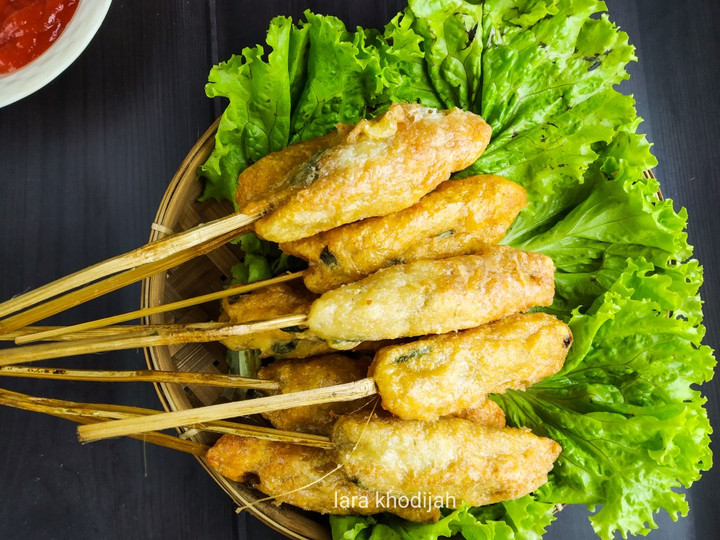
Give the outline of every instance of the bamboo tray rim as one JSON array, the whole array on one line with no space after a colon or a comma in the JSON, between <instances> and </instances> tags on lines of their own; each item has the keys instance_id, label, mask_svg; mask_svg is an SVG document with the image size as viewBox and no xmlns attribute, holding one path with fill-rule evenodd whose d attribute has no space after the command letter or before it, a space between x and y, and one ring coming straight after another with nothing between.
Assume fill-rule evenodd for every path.
<instances>
[{"instance_id":1,"label":"bamboo tray rim","mask_svg":"<svg viewBox=\"0 0 720 540\"><path fill-rule=\"evenodd\" d=\"M173 232L162 222L172 204L178 202L176 198L184 183L190 181L198 181L199 176L195 165L198 156L205 156L203 162L213 149L215 141L214 137L221 118L217 118L208 128L191 148L175 173L162 198L151 227L149 242L154 242ZM262 522L283 535L298 540L324 540L330 538L329 527L317 524L316 534L309 535L303 534L286 526L275 519L260 505L255 505L259 501L246 498L236 488L237 483L230 481L213 470L203 457L194 456L200 465L231 498L237 504L243 507ZM174 400L166 384L153 383L162 407L166 412L185 408ZM153 287L153 277L142 280L141 291L141 306L150 306ZM143 350L147 366L151 369L158 369L158 350L146 346ZM286 508L295 508L287 505Z\"/></svg>"}]
</instances>

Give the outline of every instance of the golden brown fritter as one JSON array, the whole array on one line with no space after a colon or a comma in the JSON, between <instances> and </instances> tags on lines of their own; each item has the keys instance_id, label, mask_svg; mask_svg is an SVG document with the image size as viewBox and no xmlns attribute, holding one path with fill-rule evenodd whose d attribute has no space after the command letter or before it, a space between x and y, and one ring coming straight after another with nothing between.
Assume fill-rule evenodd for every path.
<instances>
[{"instance_id":1,"label":"golden brown fritter","mask_svg":"<svg viewBox=\"0 0 720 540\"><path fill-rule=\"evenodd\" d=\"M324 150L339 143L342 139L354 126L342 125L327 135L292 144L280 151L269 154L241 172L238 179L238 186L235 196L236 205L243 213L252 214L265 211L275 206L286 194L288 187L283 181L292 177L292 173L315 155Z\"/></svg>"},{"instance_id":2,"label":"golden brown fritter","mask_svg":"<svg viewBox=\"0 0 720 540\"><path fill-rule=\"evenodd\" d=\"M278 360L259 370L258 377L265 380L276 380L282 385L278 392L266 392L269 394L290 393L356 381L366 377L370 361L366 358L355 360L341 354L336 354L306 359L294 359ZM348 402L340 402L294 408L264 413L263 416L279 429L325 435L329 435L336 420L339 416L362 410L369 410L370 404L376 397L370 397ZM456 416L495 427L504 427L505 417L501 407L483 396L471 408L460 412Z\"/></svg>"},{"instance_id":3,"label":"golden brown fritter","mask_svg":"<svg viewBox=\"0 0 720 540\"><path fill-rule=\"evenodd\" d=\"M562 448L551 439L539 437L525 429L509 428L494 428L457 418L445 418L432 422L428 422L372 417L369 421L365 415L350 415L339 418L333 430L332 439L336 446L336 458L350 477L357 479L359 485L366 489L405 495L419 492L434 496L449 497L448 507L457 507L463 502L473 506L485 505L520 497L533 491L547 481L547 476Z\"/></svg>"},{"instance_id":4,"label":"golden brown fritter","mask_svg":"<svg viewBox=\"0 0 720 540\"><path fill-rule=\"evenodd\" d=\"M315 301L310 309L308 324L314 334L327 340L365 341L444 333L478 326L539 305L551 305L554 293L554 266L551 259L541 254L524 252L503 246L492 246L484 249L476 255L463 256L434 261L421 261L384 268L361 280L328 292ZM341 348L342 344L330 343Z\"/></svg>"},{"instance_id":5,"label":"golden brown fritter","mask_svg":"<svg viewBox=\"0 0 720 540\"><path fill-rule=\"evenodd\" d=\"M440 416L458 413L474 406L490 393L501 393L508 389L523 390L560 370L563 364L572 341L572 333L567 325L551 315L540 313L527 313L512 316L480 327L459 332L433 336L405 344L386 347L378 350L369 372L376 382L385 409L402 418L424 420L434 420Z\"/></svg>"},{"instance_id":6,"label":"golden brown fritter","mask_svg":"<svg viewBox=\"0 0 720 540\"><path fill-rule=\"evenodd\" d=\"M491 427L502 428L506 426L506 420L504 412L501 407L489 398L485 398L479 403L470 408L455 414L453 416Z\"/></svg>"},{"instance_id":7,"label":"golden brown fritter","mask_svg":"<svg viewBox=\"0 0 720 540\"><path fill-rule=\"evenodd\" d=\"M341 354L334 354L301 360L296 359L278 360L259 370L258 378L278 381L281 386L278 392L268 392L271 394L295 392L357 381L366 377L369 364L367 359L355 360ZM271 422L273 426L279 429L325 435L329 434L335 421L339 415L355 412L371 402L373 397L358 400L294 408L266 413L262 415Z\"/></svg>"},{"instance_id":8,"label":"golden brown fritter","mask_svg":"<svg viewBox=\"0 0 720 540\"><path fill-rule=\"evenodd\" d=\"M223 311L220 321L227 321L240 324L307 312L316 296L306 290L284 283L266 287L249 293L223 300L222 307ZM304 330L298 328L291 332L279 329L263 331L227 338L221 342L231 350L258 349L262 357L275 356L275 357L302 358L329 353L335 351L324 340L314 337Z\"/></svg>"},{"instance_id":9,"label":"golden brown fritter","mask_svg":"<svg viewBox=\"0 0 720 540\"><path fill-rule=\"evenodd\" d=\"M313 292L321 293L362 278L385 266L425 259L435 259L470 254L485 246L493 245L500 241L526 203L525 189L519 185L499 176L482 175L446 182L411 207L384 216L371 218L326 231L305 239L279 245L283 251L309 261L309 267L304 274L305 286Z\"/></svg>"},{"instance_id":10,"label":"golden brown fritter","mask_svg":"<svg viewBox=\"0 0 720 540\"><path fill-rule=\"evenodd\" d=\"M333 459L332 451L257 439L225 435L207 453L207 460L211 467L224 476L234 481L257 480L256 488L274 498L277 503L288 503L310 511L340 515L369 515L386 511L415 522L435 521L439 518L438 508L401 508L376 493L359 487L353 483Z\"/></svg>"},{"instance_id":11,"label":"golden brown fritter","mask_svg":"<svg viewBox=\"0 0 720 540\"><path fill-rule=\"evenodd\" d=\"M237 325L307 312L316 296L305 289L284 283L270 286L245 294L223 300L220 322L231 322ZM289 327L285 329L266 330L223 339L222 343L231 350L258 349L261 357L294 358L304 358L337 352L337 347L332 347L324 340L316 336L309 330L297 327ZM344 349L351 349L357 352L374 352L397 341L375 341L344 343Z\"/></svg>"},{"instance_id":12,"label":"golden brown fritter","mask_svg":"<svg viewBox=\"0 0 720 540\"><path fill-rule=\"evenodd\" d=\"M341 225L370 217L384 215L409 207L448 178L452 172L464 169L476 161L489 142L491 128L478 115L458 109L436 110L413 104L393 104L386 113L375 119L361 121L336 145L319 152L289 175L287 195L274 210L254 224L258 235L276 242L287 242L305 238Z\"/></svg>"}]
</instances>

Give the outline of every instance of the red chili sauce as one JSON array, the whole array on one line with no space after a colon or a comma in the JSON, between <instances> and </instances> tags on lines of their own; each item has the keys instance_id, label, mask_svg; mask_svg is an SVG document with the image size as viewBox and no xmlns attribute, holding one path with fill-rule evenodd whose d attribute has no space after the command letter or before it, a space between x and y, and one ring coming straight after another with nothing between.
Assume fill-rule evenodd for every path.
<instances>
[{"instance_id":1,"label":"red chili sauce","mask_svg":"<svg viewBox=\"0 0 720 540\"><path fill-rule=\"evenodd\" d=\"M46 51L63 31L75 12L79 0L0 0L0 74L10 73L26 65Z\"/></svg>"}]
</instances>

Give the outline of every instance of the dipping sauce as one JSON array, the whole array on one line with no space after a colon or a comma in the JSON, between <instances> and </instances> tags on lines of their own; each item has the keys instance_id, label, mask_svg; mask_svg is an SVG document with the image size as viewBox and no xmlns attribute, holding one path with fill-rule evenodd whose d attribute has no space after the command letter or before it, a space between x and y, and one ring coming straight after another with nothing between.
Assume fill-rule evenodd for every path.
<instances>
[{"instance_id":1,"label":"dipping sauce","mask_svg":"<svg viewBox=\"0 0 720 540\"><path fill-rule=\"evenodd\" d=\"M46 51L63 31L74 14L79 0L0 0L0 74L8 74L26 65Z\"/></svg>"}]
</instances>

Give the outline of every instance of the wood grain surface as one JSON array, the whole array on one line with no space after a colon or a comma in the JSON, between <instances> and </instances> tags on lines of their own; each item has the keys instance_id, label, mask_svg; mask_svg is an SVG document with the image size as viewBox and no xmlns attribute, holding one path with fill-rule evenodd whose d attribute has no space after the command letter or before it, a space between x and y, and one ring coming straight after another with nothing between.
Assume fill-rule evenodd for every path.
<instances>
[{"instance_id":1,"label":"wood grain surface","mask_svg":"<svg viewBox=\"0 0 720 540\"><path fill-rule=\"evenodd\" d=\"M402 0L142 0L115 0L104 24L84 54L54 82L27 98L0 111L0 301L146 242L152 219L170 178L191 146L222 110L223 102L204 97L204 85L211 65L262 40L271 16L282 14L298 17L305 8L339 16L349 26L380 26L405 5ZM0 538L9 539L158 538L235 539L280 537L249 516L236 514L232 502L191 457L126 439L79 445L73 424L23 411L0 409ZM632 79L621 88L635 95L660 164L656 171L665 195L689 210L689 237L706 269L705 302L708 345L720 346L720 244L720 167L716 157L720 134L720 62L720 2L703 0L607 0L611 17L627 31L638 50L639 62L631 66ZM158 399L151 385L8 380L1 381L4 388L42 396L160 408ZM675 523L663 514L650 539L717 539L720 526L720 467L715 468L689 490L690 516ZM51 323L69 324L138 308L140 290L136 285L53 318ZM62 361L65 367L112 369L144 368L141 351L124 351ZM582 539L594 537L583 508L563 510L547 538ZM720 378L705 388L712 425L720 426Z\"/></svg>"}]
</instances>

